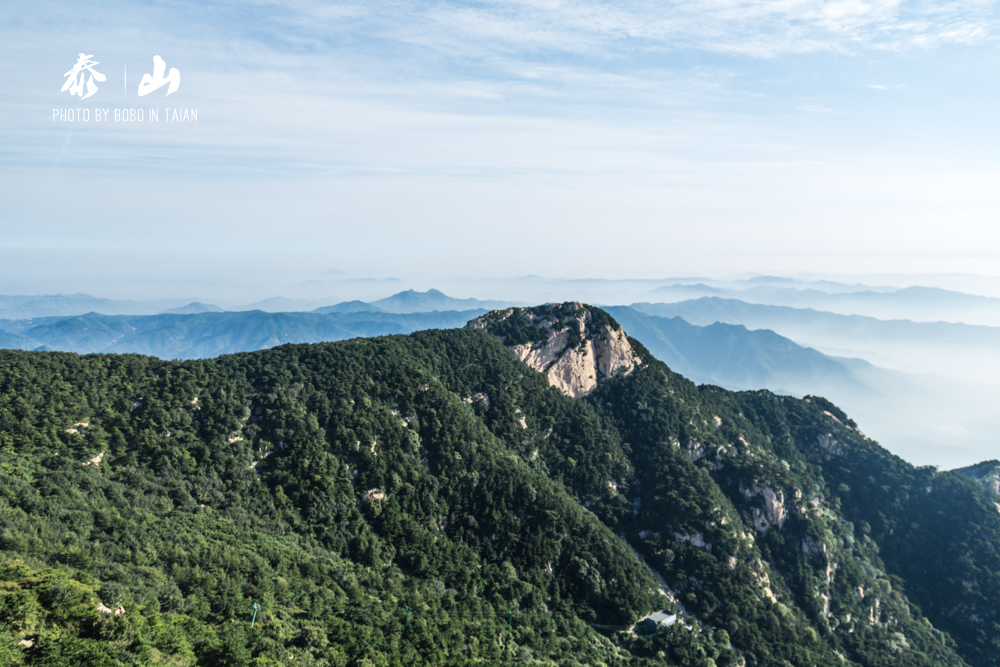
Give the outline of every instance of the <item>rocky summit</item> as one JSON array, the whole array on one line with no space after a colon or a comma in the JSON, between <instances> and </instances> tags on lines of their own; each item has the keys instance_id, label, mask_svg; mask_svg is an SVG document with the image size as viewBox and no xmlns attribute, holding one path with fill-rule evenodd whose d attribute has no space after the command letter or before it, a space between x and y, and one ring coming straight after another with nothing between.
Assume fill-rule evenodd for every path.
<instances>
[{"instance_id":1,"label":"rocky summit","mask_svg":"<svg viewBox=\"0 0 1000 667\"><path fill-rule=\"evenodd\" d=\"M588 395L602 382L617 376L627 376L642 363L621 326L605 312L576 302L527 308L511 308L493 311L468 323L466 327L483 329L494 335L525 364L547 376L551 384L575 399Z\"/></svg>"}]
</instances>

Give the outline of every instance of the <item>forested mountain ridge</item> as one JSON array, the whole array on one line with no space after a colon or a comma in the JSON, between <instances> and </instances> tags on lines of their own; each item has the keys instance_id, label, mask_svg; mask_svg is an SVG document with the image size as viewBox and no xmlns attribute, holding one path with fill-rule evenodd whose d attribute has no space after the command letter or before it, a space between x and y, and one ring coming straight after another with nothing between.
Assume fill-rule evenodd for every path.
<instances>
[{"instance_id":1,"label":"forested mountain ridge","mask_svg":"<svg viewBox=\"0 0 1000 667\"><path fill-rule=\"evenodd\" d=\"M641 362L631 373L608 378L581 399L568 398L483 330L468 329L280 348L201 361L165 362L146 357L0 351L0 621L0 661L30 664L310 664L351 665L426 664L995 665L997 543L1000 519L987 490L959 475L913 468L865 439L837 408L819 397L804 401L758 392L735 393L687 382L629 340ZM680 622L647 635L627 631L641 617L660 608L679 613ZM120 616L99 611L96 603L125 609ZM251 630L251 600L263 607Z\"/></svg>"},{"instance_id":2,"label":"forested mountain ridge","mask_svg":"<svg viewBox=\"0 0 1000 667\"><path fill-rule=\"evenodd\" d=\"M139 353L166 359L202 358L274 347L285 343L324 342L411 332L422 329L459 327L482 310L400 314L379 312L374 306L360 302L349 302L307 313L235 312L206 311L139 316L90 314L68 317L51 317L22 320L0 320L0 348L91 353ZM783 393L837 395L845 393L871 393L871 389L844 363L768 331L749 331L738 325L715 324L704 327L692 325L679 318L668 319L644 314L624 306L605 309L660 359L690 379L736 389L766 388Z\"/></svg>"}]
</instances>

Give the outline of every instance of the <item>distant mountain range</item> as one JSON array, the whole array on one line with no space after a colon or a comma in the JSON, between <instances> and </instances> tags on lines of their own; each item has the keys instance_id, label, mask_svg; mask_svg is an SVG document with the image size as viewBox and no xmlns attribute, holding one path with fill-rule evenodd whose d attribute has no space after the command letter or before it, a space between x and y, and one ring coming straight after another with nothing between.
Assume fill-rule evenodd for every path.
<instances>
[{"instance_id":1,"label":"distant mountain range","mask_svg":"<svg viewBox=\"0 0 1000 667\"><path fill-rule=\"evenodd\" d=\"M451 298L435 288L422 292L410 289L372 302L352 301L317 307L318 302L277 297L242 306L223 308L216 305L190 300L164 300L140 301L105 299L84 294L24 296L0 296L0 319L16 320L49 317L65 317L96 313L112 315L194 314L208 312L240 312L257 310L271 313L312 311L323 314L338 312L370 312L405 313L483 309L494 309L518 304L508 301Z\"/></svg>"},{"instance_id":2,"label":"distant mountain range","mask_svg":"<svg viewBox=\"0 0 1000 667\"><path fill-rule=\"evenodd\" d=\"M706 328L716 323L744 326L752 330L769 330L798 344L826 353L828 359L846 366L857 381L875 392L852 389L849 382L834 382L816 390L855 414L882 444L921 463L964 465L997 456L1000 416L995 407L998 393L996 368L1000 367L1000 328L943 322L921 323L903 320L881 320L869 317L749 303L714 296L667 304L633 303L634 310L668 319L677 317ZM732 359L726 364L733 373L740 363L767 363L766 357L747 348L739 361ZM803 385L784 382L767 385L803 394ZM730 353L725 345L716 345L714 353L724 357ZM802 366L801 377L811 381L809 365ZM823 372L817 378L836 378L839 372Z\"/></svg>"},{"instance_id":3,"label":"distant mountain range","mask_svg":"<svg viewBox=\"0 0 1000 667\"><path fill-rule=\"evenodd\" d=\"M424 292L407 290L373 302L352 301L344 302L331 306L318 308L313 311L317 313L358 312L362 311L396 313L409 313L443 311L455 311L479 309L491 310L518 304L513 302L503 301L453 298L434 288Z\"/></svg>"},{"instance_id":4,"label":"distant mountain range","mask_svg":"<svg viewBox=\"0 0 1000 667\"><path fill-rule=\"evenodd\" d=\"M161 314L194 314L208 312L223 312L223 309L213 305L197 302L193 302L183 306L166 310Z\"/></svg>"},{"instance_id":5,"label":"distant mountain range","mask_svg":"<svg viewBox=\"0 0 1000 667\"><path fill-rule=\"evenodd\" d=\"M875 290L859 285L855 291L829 291L818 289L766 285L735 289L698 283L665 285L651 291L647 295L651 302L672 302L709 297L736 299L748 303L813 309L846 315L860 315L888 319L906 319L923 322L947 321L1000 326L1000 299L929 287L915 286L897 290L885 288Z\"/></svg>"},{"instance_id":6,"label":"distant mountain range","mask_svg":"<svg viewBox=\"0 0 1000 667\"><path fill-rule=\"evenodd\" d=\"M172 309L177 309L192 305L190 299L139 301L106 299L83 294L75 294L67 295L58 294L54 295L16 296L0 295L0 319L22 319L42 317L81 315L90 312L99 312L107 314L156 314Z\"/></svg>"},{"instance_id":7,"label":"distant mountain range","mask_svg":"<svg viewBox=\"0 0 1000 667\"><path fill-rule=\"evenodd\" d=\"M0 321L0 347L15 349L43 349L87 353L102 352L146 354L166 359L188 359L212 357L224 354L272 348L282 344L333 341L392 334L410 333L417 330L461 327L470 319L487 311L479 310L402 314L370 312L328 313L209 312L187 315L103 315L95 313L74 317Z\"/></svg>"},{"instance_id":8,"label":"distant mountain range","mask_svg":"<svg viewBox=\"0 0 1000 667\"><path fill-rule=\"evenodd\" d=\"M575 299L601 303L621 303L631 301L672 303L708 297L739 300L747 303L819 310L845 315L860 315L885 319L907 319L922 322L941 321L1000 326L1000 299L926 286L912 286L904 288L882 287L821 281L806 282L766 276L723 283L702 279L680 279L663 285L651 280L645 287L640 284L620 286L606 281L570 281L560 287L558 293L571 293ZM351 312L357 310L399 313L498 308L524 304L520 301L465 299L451 297L436 289L421 292L409 289L375 301L348 301L335 303L277 297L242 305L229 304L224 307L196 299L143 301L106 299L84 294L23 296L0 296L0 319L23 319L41 317L82 315L91 312L106 314L188 314L206 312L260 310L268 312ZM515 294L523 291L519 281L513 280L510 288Z\"/></svg>"},{"instance_id":9,"label":"distant mountain range","mask_svg":"<svg viewBox=\"0 0 1000 667\"><path fill-rule=\"evenodd\" d=\"M1000 327L943 322L915 322L907 320L884 320L866 316L838 314L811 309L748 303L737 299L725 299L717 297L704 297L673 303L632 303L632 308L648 314L664 317L681 317L690 323L703 326L717 322L740 324L753 329L770 329L806 344L838 346L842 341L859 341L865 344L895 342L910 344L915 342L954 345L988 347L1000 346Z\"/></svg>"},{"instance_id":10,"label":"distant mountain range","mask_svg":"<svg viewBox=\"0 0 1000 667\"><path fill-rule=\"evenodd\" d=\"M841 360L801 345L770 330L749 330L743 325L717 323L701 326L691 324L680 317L667 318L649 315L629 307L605 307L606 311L616 318L628 333L674 370L700 383L714 384L732 389L753 389L768 388L779 393L802 395L810 393L827 393L833 387L838 394L845 390L870 392L871 388L856 374L860 365L874 372L881 370L861 360Z\"/></svg>"}]
</instances>

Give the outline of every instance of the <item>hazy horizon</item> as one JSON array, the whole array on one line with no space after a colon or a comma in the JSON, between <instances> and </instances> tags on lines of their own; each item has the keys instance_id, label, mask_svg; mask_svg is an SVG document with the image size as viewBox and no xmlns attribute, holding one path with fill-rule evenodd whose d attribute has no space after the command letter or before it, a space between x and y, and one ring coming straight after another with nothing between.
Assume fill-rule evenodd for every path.
<instances>
[{"instance_id":1,"label":"hazy horizon","mask_svg":"<svg viewBox=\"0 0 1000 667\"><path fill-rule=\"evenodd\" d=\"M1000 276L979 275L972 273L906 274L741 272L634 276L613 275L544 276L536 274L499 276L471 275L458 277L445 274L409 278L402 274L395 276L350 275L339 270L267 270L246 271L233 275L220 268L214 276L208 271L180 278L168 267L158 275L113 277L100 275L80 276L62 276L58 269L43 277L21 275L8 264L0 270L0 295L13 296L67 295L81 293L100 298L122 300L186 300L210 302L223 307L243 305L275 298L316 301L335 299L329 305L340 301L380 299L405 290L425 291L436 288L453 297L486 299L531 300L539 295L563 292L567 295L547 300L576 300L572 292L611 294L618 292L624 297L640 295L645 287L678 283L735 284L757 277L769 276L796 281L795 288L808 288L807 283L836 282L866 288L902 289L915 286L930 287L1000 299ZM124 270L114 263L101 265L95 274Z\"/></svg>"}]
</instances>

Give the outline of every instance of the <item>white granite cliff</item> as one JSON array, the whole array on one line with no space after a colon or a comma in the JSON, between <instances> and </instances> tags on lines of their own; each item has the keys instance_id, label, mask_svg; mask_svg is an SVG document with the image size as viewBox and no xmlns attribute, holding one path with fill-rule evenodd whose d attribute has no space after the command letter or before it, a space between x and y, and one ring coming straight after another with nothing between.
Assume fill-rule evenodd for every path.
<instances>
[{"instance_id":1,"label":"white granite cliff","mask_svg":"<svg viewBox=\"0 0 1000 667\"><path fill-rule=\"evenodd\" d=\"M531 342L507 344L506 336L497 336L523 363L547 375L551 384L573 398L579 398L592 392L599 383L616 376L629 374L642 363L630 344L623 329L608 317L595 318L589 307L576 301L570 303L530 308L511 308L492 312L470 321L466 327L484 329L492 333L503 328L498 326L510 317L522 318L542 333L542 339Z\"/></svg>"}]
</instances>

